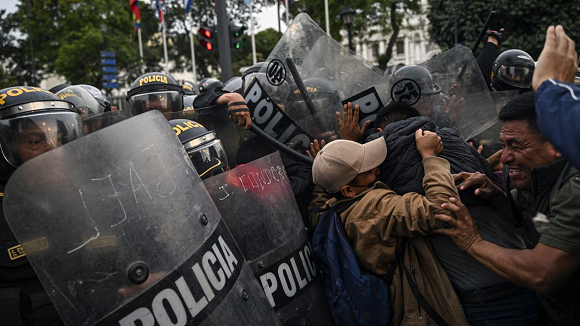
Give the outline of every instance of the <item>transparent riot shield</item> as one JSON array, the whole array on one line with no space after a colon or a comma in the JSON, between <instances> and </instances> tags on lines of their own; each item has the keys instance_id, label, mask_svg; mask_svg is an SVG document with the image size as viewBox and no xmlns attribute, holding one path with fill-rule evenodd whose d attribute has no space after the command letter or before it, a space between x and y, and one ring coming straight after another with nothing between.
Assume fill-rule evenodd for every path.
<instances>
[{"instance_id":1,"label":"transparent riot shield","mask_svg":"<svg viewBox=\"0 0 580 326\"><path fill-rule=\"evenodd\" d=\"M382 75L382 71L371 68L370 63L351 53L331 38L305 14L299 14L293 21L245 92L245 98L256 125L279 141L301 152L305 151L313 139L333 140L340 137L335 112L342 112L343 101L349 100L361 107L360 122L361 126L368 120L374 121L379 108L387 103L389 85Z\"/></svg>"},{"instance_id":2,"label":"transparent riot shield","mask_svg":"<svg viewBox=\"0 0 580 326\"><path fill-rule=\"evenodd\" d=\"M457 129L465 139L469 139L483 131L496 121L496 112L491 95L480 71L475 58L472 53L467 47L460 46L451 49L419 65L402 67L388 78L391 87L390 92L391 100L408 102L423 115L429 116L438 127L451 127Z\"/></svg>"},{"instance_id":3,"label":"transparent riot shield","mask_svg":"<svg viewBox=\"0 0 580 326\"><path fill-rule=\"evenodd\" d=\"M252 325L272 325L278 322L265 296L211 199L164 116L157 111L151 111L86 136L28 161L13 174L5 189L4 208L6 218L55 306L67 325L227 325L237 323Z\"/></svg>"},{"instance_id":4,"label":"transparent riot shield","mask_svg":"<svg viewBox=\"0 0 580 326\"><path fill-rule=\"evenodd\" d=\"M227 154L228 161L233 168L236 164L237 153L241 143L253 135L248 131L229 120L229 113L226 105L214 105L214 106L195 108L193 113L189 119L193 120L203 125L206 129L215 131L217 136L221 140Z\"/></svg>"},{"instance_id":5,"label":"transparent riot shield","mask_svg":"<svg viewBox=\"0 0 580 326\"><path fill-rule=\"evenodd\" d=\"M85 131L85 135L89 134L107 127L127 119L127 116L121 111L109 111L96 116L92 116L82 117L83 127Z\"/></svg>"},{"instance_id":6,"label":"transparent riot shield","mask_svg":"<svg viewBox=\"0 0 580 326\"><path fill-rule=\"evenodd\" d=\"M482 155L487 158L503 148L503 144L500 139L502 125L501 121L497 121L482 132L472 138L475 146L483 145ZM502 107L512 100L519 96L519 92L514 90L515 91L506 91L492 92L491 94L496 111L498 114Z\"/></svg>"},{"instance_id":7,"label":"transparent riot shield","mask_svg":"<svg viewBox=\"0 0 580 326\"><path fill-rule=\"evenodd\" d=\"M333 325L326 301L323 284L313 260L310 243L279 153L276 152L260 159L227 172L204 180L207 189L230 228L235 239L254 272L279 319L286 325Z\"/></svg>"}]
</instances>

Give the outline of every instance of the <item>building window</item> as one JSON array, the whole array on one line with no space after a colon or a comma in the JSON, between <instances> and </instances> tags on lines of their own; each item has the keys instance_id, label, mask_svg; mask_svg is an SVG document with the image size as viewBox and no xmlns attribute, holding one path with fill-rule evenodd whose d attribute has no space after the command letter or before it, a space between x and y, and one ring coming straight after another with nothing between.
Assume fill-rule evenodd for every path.
<instances>
[{"instance_id":1,"label":"building window","mask_svg":"<svg viewBox=\"0 0 580 326\"><path fill-rule=\"evenodd\" d=\"M396 43L396 51L397 55L403 55L405 51L404 50L404 39L398 39Z\"/></svg>"},{"instance_id":2,"label":"building window","mask_svg":"<svg viewBox=\"0 0 580 326\"><path fill-rule=\"evenodd\" d=\"M371 47L372 52L372 56L375 58L377 58L379 55L379 43L373 43Z\"/></svg>"}]
</instances>

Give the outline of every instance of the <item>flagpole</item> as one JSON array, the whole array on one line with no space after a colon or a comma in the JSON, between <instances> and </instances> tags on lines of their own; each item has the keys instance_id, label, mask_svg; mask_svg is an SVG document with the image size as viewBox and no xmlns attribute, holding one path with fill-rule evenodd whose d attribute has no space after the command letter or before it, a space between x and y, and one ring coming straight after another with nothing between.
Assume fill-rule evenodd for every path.
<instances>
[{"instance_id":1,"label":"flagpole","mask_svg":"<svg viewBox=\"0 0 580 326\"><path fill-rule=\"evenodd\" d=\"M162 31L163 45L164 51L165 67L164 71L167 75L169 73L168 68L168 58L166 40L165 21L165 19L162 23Z\"/></svg>"},{"instance_id":2,"label":"flagpole","mask_svg":"<svg viewBox=\"0 0 580 326\"><path fill-rule=\"evenodd\" d=\"M285 13L286 19L286 25L288 29L290 21L289 18L289 1L291 0L285 0L285 4L286 14Z\"/></svg>"},{"instance_id":3,"label":"flagpole","mask_svg":"<svg viewBox=\"0 0 580 326\"><path fill-rule=\"evenodd\" d=\"M194 44L193 37L194 39L193 28L193 19L190 11L189 19L190 17L190 29L189 27L190 33L189 32L191 52L192 61L192 65L193 79L194 85L197 85L196 63L195 57Z\"/></svg>"},{"instance_id":4,"label":"flagpole","mask_svg":"<svg viewBox=\"0 0 580 326\"><path fill-rule=\"evenodd\" d=\"M255 64L257 63L256 52L255 37L254 30L254 24L253 7L253 3L250 3L250 28L251 36L252 50L252 54L253 64Z\"/></svg>"},{"instance_id":5,"label":"flagpole","mask_svg":"<svg viewBox=\"0 0 580 326\"><path fill-rule=\"evenodd\" d=\"M325 15L326 27L326 31L329 36L330 34L329 15L329 13L328 0L324 0Z\"/></svg>"},{"instance_id":6,"label":"flagpole","mask_svg":"<svg viewBox=\"0 0 580 326\"><path fill-rule=\"evenodd\" d=\"M140 27L136 29L138 29L138 36L139 46L139 50L140 58L143 59L143 53L142 42L141 33L141 29Z\"/></svg>"}]
</instances>

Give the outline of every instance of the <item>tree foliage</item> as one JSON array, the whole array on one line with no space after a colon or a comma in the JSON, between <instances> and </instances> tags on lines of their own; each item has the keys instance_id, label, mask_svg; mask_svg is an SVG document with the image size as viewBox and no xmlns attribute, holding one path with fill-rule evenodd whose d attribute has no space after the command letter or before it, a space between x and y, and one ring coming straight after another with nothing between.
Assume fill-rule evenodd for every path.
<instances>
[{"instance_id":1,"label":"tree foliage","mask_svg":"<svg viewBox=\"0 0 580 326\"><path fill-rule=\"evenodd\" d=\"M457 27L457 42L472 48L491 10L497 11L490 29L498 30L505 27L507 39L501 45L501 51L516 48L526 51L533 57L537 59L544 45L545 33L548 26L561 24L572 39L580 41L580 1L532 0L510 0L484 1L462 0L429 0L430 9L428 10L427 17L430 23L429 30L432 39L444 50L454 47L455 27Z\"/></svg>"},{"instance_id":2,"label":"tree foliage","mask_svg":"<svg viewBox=\"0 0 580 326\"><path fill-rule=\"evenodd\" d=\"M20 84L37 85L46 75L55 73L62 76L71 84L83 83L98 86L102 84L100 52L106 50L115 51L120 83L129 83L145 72L163 71L163 48L160 27L156 15L155 2L148 0L139 1L142 27L143 59L139 58L138 38L133 26L128 0L98 0L84 1L62 0L21 0L17 5L17 10L10 14L0 10L0 44L2 48L0 55L0 88ZM164 17L166 26L168 57L172 65L169 73L187 71L191 70L191 56L189 35L191 24L187 23L182 0L166 0ZM203 26L215 26L217 22L213 0L200 0L193 3L191 15L194 27ZM202 50L194 36L196 59L199 77L210 76L210 71L217 73L219 67L218 54L207 55ZM227 10L231 22L242 25L249 20L249 10L242 0L227 0ZM254 3L255 12L259 12L265 0L259 0ZM237 52L234 56L242 61L248 60L247 53L240 59ZM31 38L34 51L34 62L31 58ZM106 25L106 31L101 30L101 25ZM26 6L30 3L30 12ZM251 49L249 60L251 65Z\"/></svg>"}]
</instances>

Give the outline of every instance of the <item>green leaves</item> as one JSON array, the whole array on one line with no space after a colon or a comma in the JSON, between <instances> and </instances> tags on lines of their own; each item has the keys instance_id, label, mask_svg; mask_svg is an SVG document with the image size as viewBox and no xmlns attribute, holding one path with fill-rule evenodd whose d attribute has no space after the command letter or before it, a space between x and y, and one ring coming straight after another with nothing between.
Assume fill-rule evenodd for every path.
<instances>
[{"instance_id":1,"label":"green leaves","mask_svg":"<svg viewBox=\"0 0 580 326\"><path fill-rule=\"evenodd\" d=\"M507 38L500 48L500 52L514 48L526 51L534 58L538 58L543 47L546 29L550 25L561 24L572 39L580 41L580 22L577 18L580 14L580 2L574 1L533 0L511 1L506 0L492 1L449 0L429 0L429 8L427 15L430 22L429 31L432 39L444 50L454 46L454 40L455 26L457 26L457 42L469 47L472 47L490 12L495 9L496 13L494 21L490 28L496 31L505 27Z\"/></svg>"}]
</instances>

